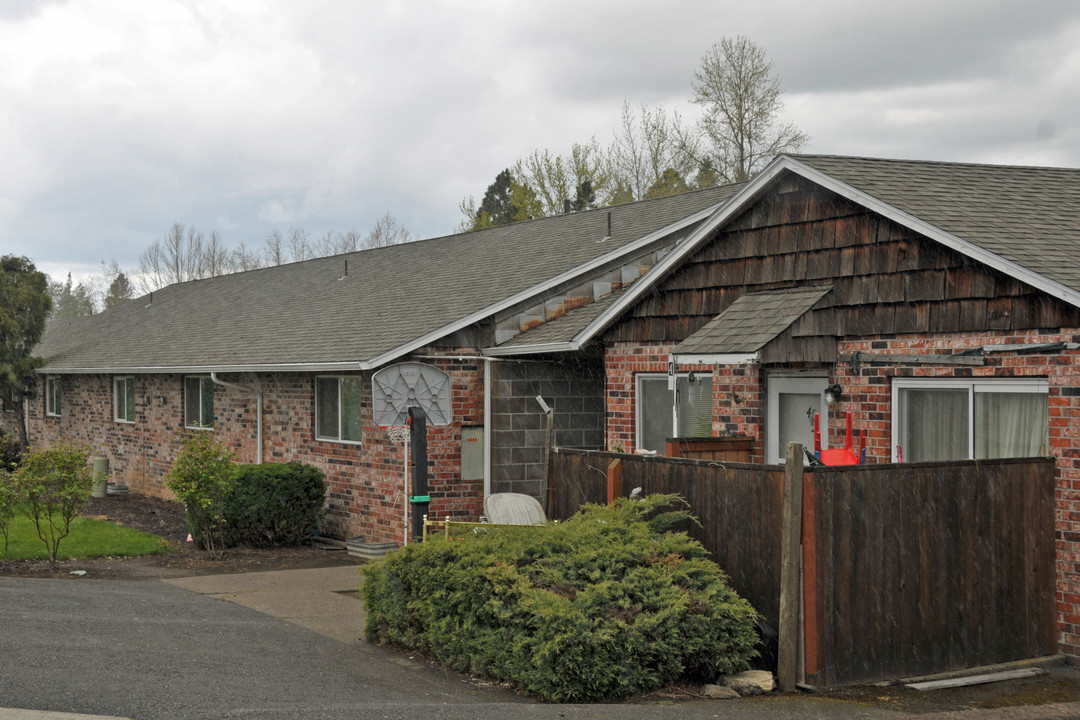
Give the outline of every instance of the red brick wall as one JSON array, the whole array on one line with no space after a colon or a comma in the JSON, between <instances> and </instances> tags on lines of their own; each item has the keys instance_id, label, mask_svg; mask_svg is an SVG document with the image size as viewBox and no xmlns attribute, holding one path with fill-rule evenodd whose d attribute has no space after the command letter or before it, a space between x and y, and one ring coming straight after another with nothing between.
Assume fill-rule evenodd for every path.
<instances>
[{"instance_id":1,"label":"red brick wall","mask_svg":"<svg viewBox=\"0 0 1080 720\"><path fill-rule=\"evenodd\" d=\"M314 431L315 373L273 374L220 374L219 379L247 387L260 387L263 393L264 462L300 461L320 468L326 475L328 494L326 532L339 538L361 536L368 542L402 541L407 503L403 489L404 447L394 442L371 420L370 373L364 373L362 444L316 441ZM132 424L114 422L112 407L112 375L64 375L62 417L45 417L43 399L35 400L30 411L31 444L47 446L64 439L90 445L93 454L110 458L111 480L127 483L133 491L161 497L172 497L164 483L184 434L191 432L183 427L182 375L165 374L136 376L136 421ZM428 426L428 473L432 515L476 520L482 512L483 480L464 482L460 479L461 426L483 424L483 363L469 358L421 359L451 375L454 422L445 427ZM218 385L215 391L215 435L234 452L237 462L255 463L257 455L257 404L254 394ZM465 352L437 350L430 354L464 356Z\"/></svg>"},{"instance_id":2,"label":"red brick wall","mask_svg":"<svg viewBox=\"0 0 1080 720\"><path fill-rule=\"evenodd\" d=\"M605 350L607 420L606 425L606 449L610 450L619 447L628 452L634 451L636 440L636 375L643 373L668 373L668 356L674 345L670 343L648 344L620 342L612 345ZM679 372L711 373L713 380L713 435L742 434L757 437L761 436L762 404L759 391L759 374L756 366L720 367L700 365L680 365ZM755 443L755 461L761 462L761 443Z\"/></svg>"}]
</instances>

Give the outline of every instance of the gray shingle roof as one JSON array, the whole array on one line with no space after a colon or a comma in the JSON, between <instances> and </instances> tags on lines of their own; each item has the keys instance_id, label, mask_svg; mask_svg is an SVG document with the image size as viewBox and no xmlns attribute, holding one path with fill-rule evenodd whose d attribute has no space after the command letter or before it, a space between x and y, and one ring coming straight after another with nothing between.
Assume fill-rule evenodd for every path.
<instances>
[{"instance_id":1,"label":"gray shingle roof","mask_svg":"<svg viewBox=\"0 0 1080 720\"><path fill-rule=\"evenodd\" d=\"M988 165L811 155L794 155L793 159L1016 265L1080 292L1080 169Z\"/></svg>"},{"instance_id":2,"label":"gray shingle roof","mask_svg":"<svg viewBox=\"0 0 1080 720\"><path fill-rule=\"evenodd\" d=\"M731 354L752 353L759 350L785 330L802 315L808 311L831 290L831 286L814 286L752 293L740 296L725 310L674 348L673 355Z\"/></svg>"},{"instance_id":3,"label":"gray shingle roof","mask_svg":"<svg viewBox=\"0 0 1080 720\"><path fill-rule=\"evenodd\" d=\"M730 188L714 188L692 193L532 221L521 224L279 266L170 286L95 316L51 323L37 350L51 371L73 371L181 368L227 368L348 363L372 364L410 343L429 342L463 319L483 314L499 302L536 288L608 253L625 249L641 238L724 201L735 191ZM612 237L606 240L608 211L612 216Z\"/></svg>"}]
</instances>

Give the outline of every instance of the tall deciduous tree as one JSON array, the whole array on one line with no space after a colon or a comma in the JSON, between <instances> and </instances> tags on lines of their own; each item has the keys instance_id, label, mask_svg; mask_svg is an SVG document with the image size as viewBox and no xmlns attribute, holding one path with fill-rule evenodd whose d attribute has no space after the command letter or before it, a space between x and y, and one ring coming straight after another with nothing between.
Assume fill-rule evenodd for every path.
<instances>
[{"instance_id":1,"label":"tall deciduous tree","mask_svg":"<svg viewBox=\"0 0 1080 720\"><path fill-rule=\"evenodd\" d=\"M31 353L43 334L52 305L48 290L48 279L28 258L9 255L0 257L0 394L15 403L20 414L24 414L26 401L36 395L37 379L34 371L44 362ZM19 422L20 442L24 451L28 444L25 425Z\"/></svg>"},{"instance_id":2,"label":"tall deciduous tree","mask_svg":"<svg viewBox=\"0 0 1080 720\"><path fill-rule=\"evenodd\" d=\"M783 107L781 82L763 48L746 38L724 38L703 56L700 67L695 71L692 85L695 95L693 101L704 108L703 129L712 145L712 156L722 182L742 182L749 179L777 154L785 152L796 152L806 145L808 137L793 124L784 124L780 118Z\"/></svg>"},{"instance_id":3,"label":"tall deciduous tree","mask_svg":"<svg viewBox=\"0 0 1080 720\"><path fill-rule=\"evenodd\" d=\"M677 111L669 114L663 107L650 108L643 104L636 112L627 98L623 106L620 125L608 151L609 174L614 180L614 186L630 192L632 201L645 198L650 189L659 182L668 169L683 177L688 176L697 165L698 138L690 128L685 127Z\"/></svg>"}]
</instances>

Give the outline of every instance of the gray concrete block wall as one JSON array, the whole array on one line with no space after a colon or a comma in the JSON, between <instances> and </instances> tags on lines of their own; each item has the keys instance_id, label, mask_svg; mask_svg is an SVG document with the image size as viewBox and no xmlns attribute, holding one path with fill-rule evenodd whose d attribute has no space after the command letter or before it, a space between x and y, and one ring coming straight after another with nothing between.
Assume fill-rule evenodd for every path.
<instances>
[{"instance_id":1,"label":"gray concrete block wall","mask_svg":"<svg viewBox=\"0 0 1080 720\"><path fill-rule=\"evenodd\" d=\"M545 416L535 397L540 394L554 411L555 445L561 447L599 449L603 448L605 416L603 365L601 361L576 357L537 361L500 361L494 363L492 403L492 492L519 492L540 498L546 475L544 460Z\"/></svg>"}]
</instances>

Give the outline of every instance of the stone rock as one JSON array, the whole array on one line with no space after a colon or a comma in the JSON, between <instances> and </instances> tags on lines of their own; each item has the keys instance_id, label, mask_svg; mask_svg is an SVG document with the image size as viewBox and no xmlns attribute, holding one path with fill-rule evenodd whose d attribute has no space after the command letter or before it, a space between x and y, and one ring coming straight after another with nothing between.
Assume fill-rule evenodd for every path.
<instances>
[{"instance_id":1,"label":"stone rock","mask_svg":"<svg viewBox=\"0 0 1080 720\"><path fill-rule=\"evenodd\" d=\"M704 697L712 699L733 699L741 697L737 692L729 688L714 684L707 684L702 687L701 693Z\"/></svg>"},{"instance_id":2,"label":"stone rock","mask_svg":"<svg viewBox=\"0 0 1080 720\"><path fill-rule=\"evenodd\" d=\"M771 672L759 670L750 670L736 674L722 677L718 680L718 684L733 690L742 696L767 694L775 689L776 684Z\"/></svg>"}]
</instances>

